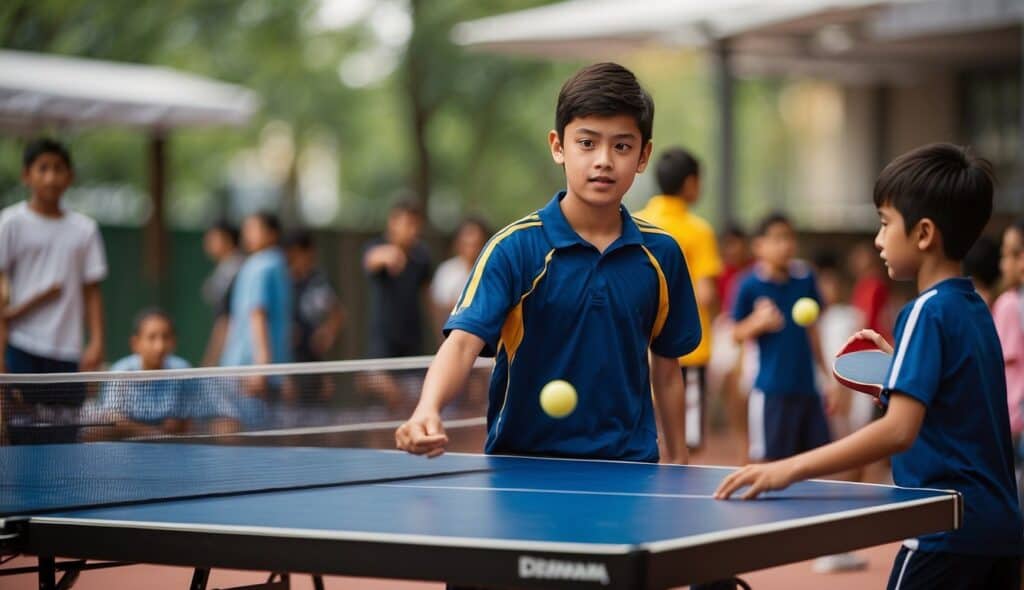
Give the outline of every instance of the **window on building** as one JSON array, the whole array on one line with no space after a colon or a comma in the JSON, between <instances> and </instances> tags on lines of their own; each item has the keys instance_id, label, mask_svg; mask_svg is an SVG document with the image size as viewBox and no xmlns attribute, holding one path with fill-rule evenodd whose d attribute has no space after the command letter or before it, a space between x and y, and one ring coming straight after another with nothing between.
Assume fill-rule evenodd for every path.
<instances>
[{"instance_id":1,"label":"window on building","mask_svg":"<svg viewBox=\"0 0 1024 590\"><path fill-rule=\"evenodd\" d=\"M1020 73L1014 69L972 72L963 77L963 88L962 117L966 140L979 154L992 162L998 177L1007 178L1014 171L1018 155L1021 112L1020 95Z\"/></svg>"}]
</instances>

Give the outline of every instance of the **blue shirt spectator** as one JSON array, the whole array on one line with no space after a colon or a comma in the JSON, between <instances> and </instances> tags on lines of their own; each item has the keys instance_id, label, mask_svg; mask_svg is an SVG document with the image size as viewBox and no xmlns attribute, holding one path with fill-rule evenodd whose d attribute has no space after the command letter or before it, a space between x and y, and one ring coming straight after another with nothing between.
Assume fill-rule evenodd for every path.
<instances>
[{"instance_id":1,"label":"blue shirt spectator","mask_svg":"<svg viewBox=\"0 0 1024 590\"><path fill-rule=\"evenodd\" d=\"M252 314L260 310L265 318L270 358L265 361L277 363L291 360L290 345L292 304L291 282L284 253L275 246L252 254L244 263L236 278L231 300L231 318L221 364L228 366L247 365L261 362L254 349L254 335L252 329Z\"/></svg>"}]
</instances>

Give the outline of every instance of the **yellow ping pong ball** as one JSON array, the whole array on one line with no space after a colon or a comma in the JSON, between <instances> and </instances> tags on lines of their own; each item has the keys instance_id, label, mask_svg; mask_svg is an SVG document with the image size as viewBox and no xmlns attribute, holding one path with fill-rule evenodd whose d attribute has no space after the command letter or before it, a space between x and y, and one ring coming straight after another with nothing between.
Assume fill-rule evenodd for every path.
<instances>
[{"instance_id":1,"label":"yellow ping pong ball","mask_svg":"<svg viewBox=\"0 0 1024 590\"><path fill-rule=\"evenodd\" d=\"M545 413L554 418L564 418L573 412L576 406L578 397L575 388L568 382L564 380L553 380L544 386L540 393L540 404Z\"/></svg>"},{"instance_id":2,"label":"yellow ping pong ball","mask_svg":"<svg viewBox=\"0 0 1024 590\"><path fill-rule=\"evenodd\" d=\"M808 297L804 297L797 300L792 309L792 317L795 323L801 326L807 326L815 322L818 318L820 309L818 303L812 298Z\"/></svg>"}]
</instances>

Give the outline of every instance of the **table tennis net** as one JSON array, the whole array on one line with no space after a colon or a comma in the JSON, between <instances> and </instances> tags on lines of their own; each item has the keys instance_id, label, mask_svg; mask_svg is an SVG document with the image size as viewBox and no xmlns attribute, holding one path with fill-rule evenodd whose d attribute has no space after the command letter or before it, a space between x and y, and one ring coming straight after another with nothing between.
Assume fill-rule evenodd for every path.
<instances>
[{"instance_id":1,"label":"table tennis net","mask_svg":"<svg viewBox=\"0 0 1024 590\"><path fill-rule=\"evenodd\" d=\"M405 358L194 369L30 375L0 374L0 444L66 443L122 440L173 440L290 446L388 446L395 424L408 417L417 401L432 357ZM464 390L444 416L457 427L464 422L477 426L483 422L491 362L481 359L475 366ZM365 437L379 437L382 441L366 441Z\"/></svg>"}]
</instances>

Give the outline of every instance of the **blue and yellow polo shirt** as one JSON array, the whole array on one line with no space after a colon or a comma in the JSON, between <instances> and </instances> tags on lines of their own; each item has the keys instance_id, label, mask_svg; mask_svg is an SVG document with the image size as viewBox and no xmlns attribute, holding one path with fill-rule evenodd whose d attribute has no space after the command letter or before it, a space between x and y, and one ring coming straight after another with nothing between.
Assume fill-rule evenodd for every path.
<instances>
[{"instance_id":1,"label":"blue and yellow polo shirt","mask_svg":"<svg viewBox=\"0 0 1024 590\"><path fill-rule=\"evenodd\" d=\"M632 217L622 208L622 235L602 253L579 236L568 223L559 206L565 192L560 192L542 209L498 231L485 246L474 267L460 299L445 326L445 333L461 329L485 340L484 355L497 357L489 392L487 452L646 461L658 460L657 434L649 378L648 349L661 356L675 358L692 351L702 339L693 290L684 258L677 242L665 231ZM573 384L580 396L576 411L558 421L542 412L538 396L545 383L562 378Z\"/></svg>"}]
</instances>

